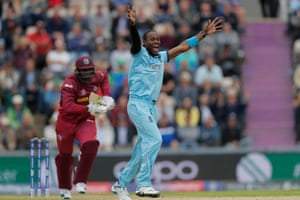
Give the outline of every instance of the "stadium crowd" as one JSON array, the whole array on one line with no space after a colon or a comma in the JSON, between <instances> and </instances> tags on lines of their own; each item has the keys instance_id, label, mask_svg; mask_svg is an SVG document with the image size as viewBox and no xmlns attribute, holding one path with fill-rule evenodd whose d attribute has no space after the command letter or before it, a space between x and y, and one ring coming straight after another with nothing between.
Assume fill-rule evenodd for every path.
<instances>
[{"instance_id":1,"label":"stadium crowd","mask_svg":"<svg viewBox=\"0 0 300 200\"><path fill-rule=\"evenodd\" d=\"M222 16L224 23L224 30L201 41L198 46L179 56L172 62L166 64L162 90L157 103L159 110L159 126L163 139L163 148L195 148L201 146L238 148L244 136L248 99L243 90L242 79L242 66L244 58L241 41L245 23L245 10L238 0L141 0L137 1L123 0L89 0L85 1L67 0L5 0L0 3L1 17L0 58L0 151L29 149L30 137L48 137L54 150L56 143L55 126L60 97L60 89L62 81L68 74L72 73L75 59L82 55L91 55L97 70L108 70L110 75L111 93L116 102L116 107L108 113L97 117L98 137L101 142L101 149L110 151L115 149L132 147L137 132L129 119L126 107L128 99L127 72L132 58L129 48L130 41L127 18L127 6L131 4L138 10L137 26L141 37L147 29L154 29L161 35L161 49L168 49L199 31L207 20L216 16Z\"/></svg>"}]
</instances>

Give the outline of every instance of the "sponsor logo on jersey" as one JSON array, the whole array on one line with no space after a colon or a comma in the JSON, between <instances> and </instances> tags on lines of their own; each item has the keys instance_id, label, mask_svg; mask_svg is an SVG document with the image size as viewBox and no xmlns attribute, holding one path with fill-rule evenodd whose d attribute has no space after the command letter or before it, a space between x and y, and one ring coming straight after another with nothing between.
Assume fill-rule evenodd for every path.
<instances>
[{"instance_id":1,"label":"sponsor logo on jersey","mask_svg":"<svg viewBox=\"0 0 300 200\"><path fill-rule=\"evenodd\" d=\"M89 102L89 97L80 97L82 98L77 98L76 101L78 103L84 103Z\"/></svg>"},{"instance_id":2,"label":"sponsor logo on jersey","mask_svg":"<svg viewBox=\"0 0 300 200\"><path fill-rule=\"evenodd\" d=\"M150 69L151 68L154 70L159 70L160 69L160 65L155 64L151 64L153 65L150 65Z\"/></svg>"}]
</instances>

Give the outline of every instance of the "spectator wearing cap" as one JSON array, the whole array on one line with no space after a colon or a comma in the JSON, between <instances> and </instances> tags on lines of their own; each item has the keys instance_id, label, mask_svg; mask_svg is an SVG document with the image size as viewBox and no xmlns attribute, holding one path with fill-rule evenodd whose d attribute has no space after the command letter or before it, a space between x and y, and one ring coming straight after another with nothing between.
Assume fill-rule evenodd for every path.
<instances>
[{"instance_id":1,"label":"spectator wearing cap","mask_svg":"<svg viewBox=\"0 0 300 200\"><path fill-rule=\"evenodd\" d=\"M9 126L16 130L21 124L23 117L25 114L32 115L31 111L30 110L24 103L24 97L19 94L17 94L12 97L12 106L8 107L7 110L7 116L9 120Z\"/></svg>"}]
</instances>

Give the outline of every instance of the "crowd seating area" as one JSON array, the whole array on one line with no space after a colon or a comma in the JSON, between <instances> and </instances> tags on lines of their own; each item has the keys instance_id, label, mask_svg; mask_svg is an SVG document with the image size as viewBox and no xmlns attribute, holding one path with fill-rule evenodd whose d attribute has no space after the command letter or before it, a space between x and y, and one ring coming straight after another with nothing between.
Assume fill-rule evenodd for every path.
<instances>
[{"instance_id":1,"label":"crowd seating area","mask_svg":"<svg viewBox=\"0 0 300 200\"><path fill-rule=\"evenodd\" d=\"M207 20L219 16L223 18L225 31L207 37L196 47L180 55L166 65L162 90L157 103L159 114L158 124L163 138L163 148L179 148L216 147L237 148L241 146L245 128L248 100L243 91L242 78L242 66L244 58L241 40L245 30L245 10L238 1L222 0L138 0L134 1L126 0L88 0L84 1L72 0L5 0L1 3L0 68L0 151L29 149L30 137L49 137L52 149L56 148L55 126L60 98L60 87L65 77L73 72L75 59L82 55L89 55L93 58L97 70L108 70L110 75L111 93L116 102L115 109L96 118L98 132L97 136L101 143L101 150L109 151L122 148L130 148L135 140L137 133L128 116L126 108L128 99L127 73L132 57L130 53L130 40L127 19L127 6L132 4L137 11L137 26L141 37L147 29L155 29L161 35L161 50L167 50L203 29Z\"/></svg>"}]
</instances>

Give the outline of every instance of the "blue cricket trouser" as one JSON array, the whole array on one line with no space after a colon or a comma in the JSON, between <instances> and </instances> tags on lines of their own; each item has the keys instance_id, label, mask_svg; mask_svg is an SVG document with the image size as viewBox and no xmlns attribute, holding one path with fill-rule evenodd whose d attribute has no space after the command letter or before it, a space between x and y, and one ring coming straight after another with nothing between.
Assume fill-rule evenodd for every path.
<instances>
[{"instance_id":1,"label":"blue cricket trouser","mask_svg":"<svg viewBox=\"0 0 300 200\"><path fill-rule=\"evenodd\" d=\"M120 172L119 177L120 186L124 187L134 179L138 173L137 184L138 187L147 186L152 186L151 177L151 172L161 146L162 142L162 137L158 127L157 122L158 118L156 105L154 103L146 101L134 99L130 99L127 106L129 116L132 121L136 127L138 135L136 143L133 149L131 158L124 169Z\"/></svg>"}]
</instances>

